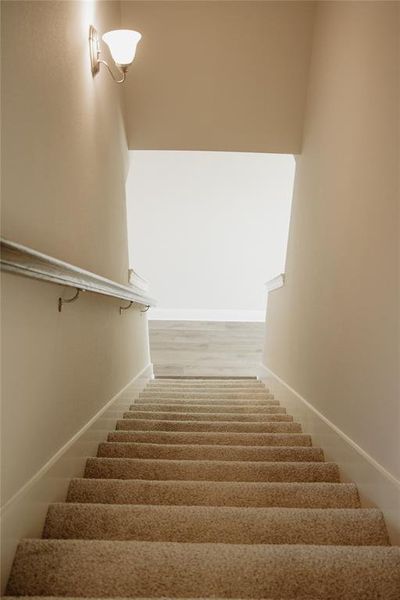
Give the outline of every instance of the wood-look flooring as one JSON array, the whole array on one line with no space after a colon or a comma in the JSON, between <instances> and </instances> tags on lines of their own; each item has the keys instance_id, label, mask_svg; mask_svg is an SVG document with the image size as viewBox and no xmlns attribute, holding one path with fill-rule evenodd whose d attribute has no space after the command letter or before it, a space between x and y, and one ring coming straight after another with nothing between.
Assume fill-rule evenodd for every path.
<instances>
[{"instance_id":1,"label":"wood-look flooring","mask_svg":"<svg viewBox=\"0 0 400 600\"><path fill-rule=\"evenodd\" d=\"M256 376L257 368L261 361L264 343L264 323L248 322L215 322L193 321L159 321L151 320L149 326L151 355L155 376Z\"/></svg>"}]
</instances>

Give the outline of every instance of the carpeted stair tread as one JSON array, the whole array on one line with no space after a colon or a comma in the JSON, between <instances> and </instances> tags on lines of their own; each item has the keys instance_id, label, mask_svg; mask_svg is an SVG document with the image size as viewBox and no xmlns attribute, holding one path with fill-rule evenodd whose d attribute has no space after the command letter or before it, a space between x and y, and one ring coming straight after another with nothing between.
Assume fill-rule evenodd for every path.
<instances>
[{"instance_id":1,"label":"carpeted stair tread","mask_svg":"<svg viewBox=\"0 0 400 600\"><path fill-rule=\"evenodd\" d=\"M267 398L271 396L273 397L273 393L264 388L255 388L251 389L247 388L210 388L196 387L175 389L167 388L149 388L147 387L140 391L138 397L146 396L157 396L168 395L188 397L200 395L202 397L218 397L225 398L234 397L259 398Z\"/></svg>"},{"instance_id":2,"label":"carpeted stair tread","mask_svg":"<svg viewBox=\"0 0 400 600\"><path fill-rule=\"evenodd\" d=\"M273 395L273 393L265 388L258 387L258 388L239 387L235 388L221 387L209 387L207 388L195 386L193 387L178 387L174 388L168 387L147 387L139 393L150 395L154 394L157 395L168 395L172 396L177 395L195 395L199 394L211 397L215 395L227 395L237 397L243 396L248 397L261 396L263 397Z\"/></svg>"},{"instance_id":3,"label":"carpeted stair tread","mask_svg":"<svg viewBox=\"0 0 400 600\"><path fill-rule=\"evenodd\" d=\"M147 386L160 385L225 385L230 386L241 385L258 386L265 387L265 383L259 379L234 379L230 378L222 379L217 377L205 379L199 379L194 377L190 379L189 378L185 379L184 378L178 379L162 379L157 377L148 382Z\"/></svg>"},{"instance_id":4,"label":"carpeted stair tread","mask_svg":"<svg viewBox=\"0 0 400 600\"><path fill-rule=\"evenodd\" d=\"M141 419L125 419L117 420L116 430L162 431L213 432L273 433L301 433L301 424L294 422L277 421L273 422L264 421L255 423L251 422L223 421L219 422L197 421L181 421Z\"/></svg>"},{"instance_id":5,"label":"carpeted stair tread","mask_svg":"<svg viewBox=\"0 0 400 600\"><path fill-rule=\"evenodd\" d=\"M170 396L159 398L161 397L153 398L143 398L135 400L135 404L147 405L148 404L165 404L169 405L174 404L178 404L186 406L199 405L210 407L239 406L259 407L276 406L280 405L279 401L275 399L264 399L256 400L235 398L221 399L216 399L211 397L201 398L184 398L176 397L171 394Z\"/></svg>"},{"instance_id":6,"label":"carpeted stair tread","mask_svg":"<svg viewBox=\"0 0 400 600\"><path fill-rule=\"evenodd\" d=\"M153 504L211 506L278 507L309 508L360 508L360 502L356 486L352 484L319 482L315 483L281 482L237 482L172 480L168 481L146 480L94 479L77 478L72 480L69 487L67 501L78 502L124 504Z\"/></svg>"},{"instance_id":7,"label":"carpeted stair tread","mask_svg":"<svg viewBox=\"0 0 400 600\"><path fill-rule=\"evenodd\" d=\"M159 385L233 385L265 386L265 383L259 379L255 378L216 378L203 378L203 379L194 377L192 378L172 378L170 379L157 377L148 381L148 386Z\"/></svg>"},{"instance_id":8,"label":"carpeted stair tread","mask_svg":"<svg viewBox=\"0 0 400 600\"><path fill-rule=\"evenodd\" d=\"M352 600L398 600L400 592L400 548L364 546L272 545L197 544L162 542L75 540L33 540L24 540L19 544L6 593L12 595L82 596L87 597L103 596L124 597L212 597L260 599L268 597L286 600L305 598Z\"/></svg>"},{"instance_id":9,"label":"carpeted stair tread","mask_svg":"<svg viewBox=\"0 0 400 600\"><path fill-rule=\"evenodd\" d=\"M184 460L214 460L237 461L289 461L293 462L304 461L324 461L324 455L322 449L313 447L279 446L235 446L201 445L185 444L181 445L175 444L151 444L131 442L104 442L99 444L97 456L102 457L118 458L122 457L131 458Z\"/></svg>"},{"instance_id":10,"label":"carpeted stair tread","mask_svg":"<svg viewBox=\"0 0 400 600\"><path fill-rule=\"evenodd\" d=\"M82 599L191 600L211 599L280 600L400 600L400 548L391 548L381 510L361 508L356 485L341 482L337 463L325 462L322 448L313 447L311 438L261 382L254 378L168 378L152 380L138 395L126 396L126 408L120 404L107 418L117 426L98 447L98 456L87 459L84 477L71 480L66 502L50 504L42 540L23 540L18 548L7 590L8 596Z\"/></svg>"},{"instance_id":11,"label":"carpeted stair tread","mask_svg":"<svg viewBox=\"0 0 400 600\"><path fill-rule=\"evenodd\" d=\"M86 464L85 477L94 478L168 480L243 481L296 481L311 482L316 481L339 482L339 472L336 463L312 462L257 462L193 460L140 459L120 458L89 458Z\"/></svg>"},{"instance_id":12,"label":"carpeted stair tread","mask_svg":"<svg viewBox=\"0 0 400 600\"><path fill-rule=\"evenodd\" d=\"M387 532L381 511L376 509L322 509L223 507L122 505L98 504L75 504L59 503L50 505L43 534L43 538L68 539L95 539L214 543L247 544L286 544L369 545L376 546L389 545Z\"/></svg>"},{"instance_id":13,"label":"carpeted stair tread","mask_svg":"<svg viewBox=\"0 0 400 600\"><path fill-rule=\"evenodd\" d=\"M264 413L260 415L249 414L225 413L218 414L200 413L190 413L153 412L125 411L122 416L124 418L133 419L180 421L201 421L199 422L211 421L216 423L229 421L243 423L270 421L285 421L289 422L293 421L293 417L284 412L272 413Z\"/></svg>"},{"instance_id":14,"label":"carpeted stair tread","mask_svg":"<svg viewBox=\"0 0 400 600\"><path fill-rule=\"evenodd\" d=\"M248 405L234 405L230 404L221 406L212 404L207 405L197 404L186 405L178 404L153 404L147 403L141 404L135 403L129 407L129 411L140 412L175 412L184 414L197 413L205 413L217 415L221 413L254 414L261 414L286 413L286 409L274 401L275 405L256 406Z\"/></svg>"},{"instance_id":15,"label":"carpeted stair tread","mask_svg":"<svg viewBox=\"0 0 400 600\"><path fill-rule=\"evenodd\" d=\"M171 392L166 390L164 391L144 391L139 394L139 401L142 399L173 398L192 399L208 399L215 400L222 399L261 400L274 399L273 394L263 391L241 392L231 391L224 392L218 391L205 391L201 390L189 391L175 391Z\"/></svg>"},{"instance_id":16,"label":"carpeted stair tread","mask_svg":"<svg viewBox=\"0 0 400 600\"><path fill-rule=\"evenodd\" d=\"M149 381L147 386L165 385L169 386L184 385L210 386L214 385L221 386L254 386L265 387L265 383L256 378L199 378L193 377L191 378L156 378Z\"/></svg>"},{"instance_id":17,"label":"carpeted stair tread","mask_svg":"<svg viewBox=\"0 0 400 600\"><path fill-rule=\"evenodd\" d=\"M168 444L217 445L248 446L302 446L309 447L312 445L311 438L308 434L298 433L262 433L214 432L160 431L141 431L118 430L109 433L107 439L110 442L132 442L143 443Z\"/></svg>"},{"instance_id":18,"label":"carpeted stair tread","mask_svg":"<svg viewBox=\"0 0 400 600\"><path fill-rule=\"evenodd\" d=\"M261 383L226 383L199 383L194 382L190 383L176 383L170 384L150 383L141 391L148 390L170 390L177 391L189 389L190 390L209 390L234 391L236 390L241 391L245 390L269 392L271 390Z\"/></svg>"},{"instance_id":19,"label":"carpeted stair tread","mask_svg":"<svg viewBox=\"0 0 400 600\"><path fill-rule=\"evenodd\" d=\"M212 397L216 396L227 397L233 396L235 398L243 396L247 398L257 397L260 396L261 398L266 397L273 396L273 392L264 387L255 387L251 388L247 387L211 387L195 386L191 387L183 386L173 388L164 386L162 387L146 387L139 393L139 397L142 395L159 395L184 396L189 395L189 397L199 395Z\"/></svg>"},{"instance_id":20,"label":"carpeted stair tread","mask_svg":"<svg viewBox=\"0 0 400 600\"><path fill-rule=\"evenodd\" d=\"M149 382L144 389L148 390L159 389L170 389L174 390L189 389L202 389L209 390L207 389L234 390L247 390L245 389L260 391L269 391L265 384L258 382L249 382L245 383L233 382L228 382L224 383L220 382L208 382L198 383L200 382L165 383Z\"/></svg>"},{"instance_id":21,"label":"carpeted stair tread","mask_svg":"<svg viewBox=\"0 0 400 600\"><path fill-rule=\"evenodd\" d=\"M232 375L193 375L157 375L152 380L151 378L150 383L157 382L169 382L173 381L182 382L199 382L197 383L206 382L247 382L264 383L255 375L240 375L236 376Z\"/></svg>"}]
</instances>

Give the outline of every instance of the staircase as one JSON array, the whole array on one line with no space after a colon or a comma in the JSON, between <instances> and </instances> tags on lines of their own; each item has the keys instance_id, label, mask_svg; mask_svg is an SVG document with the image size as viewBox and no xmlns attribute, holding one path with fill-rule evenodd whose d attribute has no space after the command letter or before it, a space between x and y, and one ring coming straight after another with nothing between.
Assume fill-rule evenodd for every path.
<instances>
[{"instance_id":1,"label":"staircase","mask_svg":"<svg viewBox=\"0 0 400 600\"><path fill-rule=\"evenodd\" d=\"M133 405L122 416L107 441L99 445L97 457L88 459L84 478L72 480L66 502L50 506L42 539L26 539L19 544L8 586L8 596L156 598L204 598L356 600L400 600L400 549L390 546L381 511L361 508L355 485L341 482L337 465L324 460L323 450L312 446L311 438L257 379L157 379L150 382Z\"/></svg>"}]
</instances>

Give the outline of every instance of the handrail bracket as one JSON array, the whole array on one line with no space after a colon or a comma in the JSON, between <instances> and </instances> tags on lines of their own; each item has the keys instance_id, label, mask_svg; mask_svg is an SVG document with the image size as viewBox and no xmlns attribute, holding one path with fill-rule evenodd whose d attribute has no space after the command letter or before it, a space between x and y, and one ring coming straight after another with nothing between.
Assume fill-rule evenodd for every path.
<instances>
[{"instance_id":1,"label":"handrail bracket","mask_svg":"<svg viewBox=\"0 0 400 600\"><path fill-rule=\"evenodd\" d=\"M124 307L120 306L119 309L121 315L123 313L121 312L128 310L134 303L134 301L130 301L128 305L129 306Z\"/></svg>"},{"instance_id":2,"label":"handrail bracket","mask_svg":"<svg viewBox=\"0 0 400 600\"><path fill-rule=\"evenodd\" d=\"M61 297L58 298L58 312L61 312L63 304L75 302L79 297L80 293L82 290L78 288L76 288L76 292L74 296L72 298L68 299L64 299Z\"/></svg>"}]
</instances>

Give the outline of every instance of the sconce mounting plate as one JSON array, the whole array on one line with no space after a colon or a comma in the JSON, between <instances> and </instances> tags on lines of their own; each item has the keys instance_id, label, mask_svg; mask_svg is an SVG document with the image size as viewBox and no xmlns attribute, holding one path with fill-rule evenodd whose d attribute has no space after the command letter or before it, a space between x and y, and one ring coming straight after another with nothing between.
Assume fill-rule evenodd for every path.
<instances>
[{"instance_id":1,"label":"sconce mounting plate","mask_svg":"<svg viewBox=\"0 0 400 600\"><path fill-rule=\"evenodd\" d=\"M96 29L91 25L89 29L89 45L91 65L91 69L93 76L99 72L100 66L99 58L100 56L100 50L98 34Z\"/></svg>"}]
</instances>

